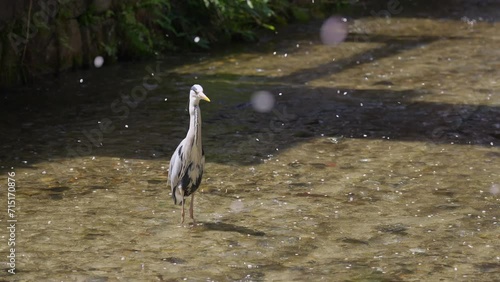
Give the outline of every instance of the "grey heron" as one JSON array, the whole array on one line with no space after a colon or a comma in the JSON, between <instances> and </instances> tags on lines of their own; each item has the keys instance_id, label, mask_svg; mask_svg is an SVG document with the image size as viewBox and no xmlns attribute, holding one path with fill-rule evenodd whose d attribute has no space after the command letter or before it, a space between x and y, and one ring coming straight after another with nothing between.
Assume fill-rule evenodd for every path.
<instances>
[{"instance_id":1,"label":"grey heron","mask_svg":"<svg viewBox=\"0 0 500 282\"><path fill-rule=\"evenodd\" d=\"M171 187L172 197L176 205L182 204L181 220L181 224L184 223L184 212L185 198L191 195L190 207L189 209L191 219L195 222L193 213L194 193L198 188L201 182L204 168L205 158L204 151L202 145L201 126L202 124L199 104L200 100L204 100L210 102L210 99L204 94L203 89L200 85L196 84L191 87L189 98L189 106L190 122L188 131L186 136L180 143L174 152L170 161L168 178Z\"/></svg>"}]
</instances>

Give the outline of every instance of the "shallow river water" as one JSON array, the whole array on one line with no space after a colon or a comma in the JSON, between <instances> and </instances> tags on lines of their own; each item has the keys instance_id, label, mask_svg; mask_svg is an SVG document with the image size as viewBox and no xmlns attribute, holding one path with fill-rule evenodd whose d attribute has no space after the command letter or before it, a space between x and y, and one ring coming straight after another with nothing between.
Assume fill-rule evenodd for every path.
<instances>
[{"instance_id":1,"label":"shallow river water","mask_svg":"<svg viewBox=\"0 0 500 282\"><path fill-rule=\"evenodd\" d=\"M61 75L60 79L35 89L20 89L2 101L1 174L1 250L3 270L0 280L35 281L319 281L498 281L500 277L500 38L496 19L439 17L418 14L395 17L350 19L347 41L335 46L322 45L318 36L321 23L290 27L255 44L213 54L195 54L181 58L163 57L147 63L127 63ZM195 215L199 224L180 224L180 206L174 206L167 183L168 162L175 147L185 135L188 126L187 97L191 84L201 83L212 103L201 102L204 146L207 160L203 182L195 197ZM8 274L7 183L8 172L15 172L16 251L16 275ZM276 101L271 112L257 113L250 102L253 92L268 91Z\"/></svg>"}]
</instances>

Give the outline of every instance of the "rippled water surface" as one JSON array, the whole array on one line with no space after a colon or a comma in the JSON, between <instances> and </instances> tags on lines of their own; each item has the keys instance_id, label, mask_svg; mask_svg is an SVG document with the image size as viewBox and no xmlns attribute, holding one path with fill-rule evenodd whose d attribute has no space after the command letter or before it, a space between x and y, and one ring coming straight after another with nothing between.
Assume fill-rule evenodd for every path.
<instances>
[{"instance_id":1,"label":"rippled water surface","mask_svg":"<svg viewBox=\"0 0 500 282\"><path fill-rule=\"evenodd\" d=\"M91 71L66 74L48 86L15 92L2 101L1 187L5 187L7 171L15 171L17 184L17 276L0 276L21 281L229 281L236 280L319 281L497 281L500 277L500 149L500 40L497 21L413 16L350 20L348 40L337 46L323 46L318 39L319 24L293 27L239 50L177 58L163 57L153 62L120 64ZM180 207L173 205L167 184L168 159L188 128L188 114L186 110L188 90L193 83L202 84L212 103L202 102L203 138L207 161L203 183L195 197L195 215L199 223L180 225ZM272 112L256 113L250 103L252 92L269 91L276 101ZM1 251L5 262L8 234L3 227ZM7 225L5 214L1 215L3 226Z\"/></svg>"}]
</instances>

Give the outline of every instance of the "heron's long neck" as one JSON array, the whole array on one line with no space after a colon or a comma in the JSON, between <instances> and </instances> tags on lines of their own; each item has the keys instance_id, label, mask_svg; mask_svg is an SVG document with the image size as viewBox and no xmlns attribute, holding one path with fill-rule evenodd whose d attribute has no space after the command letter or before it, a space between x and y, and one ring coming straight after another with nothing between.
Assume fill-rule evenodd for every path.
<instances>
[{"instance_id":1,"label":"heron's long neck","mask_svg":"<svg viewBox=\"0 0 500 282\"><path fill-rule=\"evenodd\" d=\"M199 147L201 147L201 140L202 142L201 133L201 114L200 109L198 105L190 105L190 124L187 136L188 138L192 138L193 145L195 144Z\"/></svg>"}]
</instances>

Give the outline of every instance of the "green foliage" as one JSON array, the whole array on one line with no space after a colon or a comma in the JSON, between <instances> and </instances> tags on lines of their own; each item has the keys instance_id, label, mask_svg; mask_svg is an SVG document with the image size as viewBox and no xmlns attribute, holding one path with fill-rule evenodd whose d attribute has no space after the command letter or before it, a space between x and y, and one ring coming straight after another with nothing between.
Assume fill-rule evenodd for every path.
<instances>
[{"instance_id":1,"label":"green foliage","mask_svg":"<svg viewBox=\"0 0 500 282\"><path fill-rule=\"evenodd\" d=\"M106 44L102 42L100 42L100 45L104 50L108 58L111 58L112 61L116 60L117 52L118 54L117 46L112 44Z\"/></svg>"},{"instance_id":2,"label":"green foliage","mask_svg":"<svg viewBox=\"0 0 500 282\"><path fill-rule=\"evenodd\" d=\"M267 30L274 31L277 24L284 24L292 20L306 22L314 15L321 13L324 8L340 10L346 8L352 0L329 1L321 4L312 4L308 2L297 2L302 4L290 3L290 0L138 0L134 1L124 1L112 12L108 12L97 17L91 8L79 18L80 23L86 27L99 21L99 17L113 17L117 23L117 34L118 41L115 45L102 45L108 54L116 54L121 57L133 58L146 56L167 50L202 48L207 48L216 43L227 42L232 40L255 41L257 30Z\"/></svg>"},{"instance_id":3,"label":"green foliage","mask_svg":"<svg viewBox=\"0 0 500 282\"><path fill-rule=\"evenodd\" d=\"M199 46L203 39L207 43L211 42L226 41L230 39L239 38L245 40L255 40L255 30L259 27L271 30L275 29L271 21L275 14L270 5L269 0L189 0L176 3L175 8L176 13L169 14L173 26L179 36L194 43L193 38L197 36L201 39L197 44Z\"/></svg>"},{"instance_id":4,"label":"green foliage","mask_svg":"<svg viewBox=\"0 0 500 282\"><path fill-rule=\"evenodd\" d=\"M336 12L345 13L353 7L353 0L309 1L285 0L115 0L109 10L98 13L92 3L77 19L81 29L90 43L87 49L91 53L106 54L108 60L140 58L157 54L164 51L201 49L206 49L221 43L240 40L247 41L257 40L257 33L264 30L275 31L277 25L283 25L291 21L305 22L315 17L326 17ZM0 51L6 53L8 43L14 47L16 60L11 66L20 65L11 69L12 74L18 72L20 68L29 70L31 66L21 58L23 47L33 38L26 38L27 22L33 17L26 14L14 21L2 26L2 44ZM53 20L32 22L33 35L46 33L49 38L58 22L64 23L73 18L73 6L66 2L61 4ZM62 47L70 48L64 33L59 39ZM4 70L3 75L10 73L5 65L6 56L1 56Z\"/></svg>"},{"instance_id":5,"label":"green foliage","mask_svg":"<svg viewBox=\"0 0 500 282\"><path fill-rule=\"evenodd\" d=\"M139 57L151 54L153 45L151 35L147 27L136 19L136 7L132 6L123 5L122 10L117 14L118 28L118 36L119 40L118 43L120 46L124 56L133 57Z\"/></svg>"},{"instance_id":6,"label":"green foliage","mask_svg":"<svg viewBox=\"0 0 500 282\"><path fill-rule=\"evenodd\" d=\"M173 34L177 37L177 33L172 24L171 20L168 16L171 12L171 7L170 0L145 0L138 3L138 7L145 10L151 17L144 21L148 29L152 31L151 34L153 45L153 50L154 52L166 50L175 50L174 46L172 43L171 38L169 38L169 34Z\"/></svg>"},{"instance_id":7,"label":"green foliage","mask_svg":"<svg viewBox=\"0 0 500 282\"><path fill-rule=\"evenodd\" d=\"M138 57L161 51L182 48L208 48L211 43L228 41L232 39L255 40L255 31L259 28L275 30L272 20L275 15L273 9L283 10L288 1L284 0L275 1L263 0L190 0L183 1L156 0L141 0L130 3L126 2L121 5L119 11L115 11L115 18L117 22L119 40L118 44L119 56ZM89 24L96 19L90 15L85 15L81 17L82 24Z\"/></svg>"},{"instance_id":8,"label":"green foliage","mask_svg":"<svg viewBox=\"0 0 500 282\"><path fill-rule=\"evenodd\" d=\"M118 43L117 50L120 57L135 58L153 55L158 51L162 51L168 49L173 49L173 46L165 35L166 32L175 32L172 26L169 18L164 15L170 14L170 0L139 0L132 3L122 3L118 12L117 10L114 17L117 21ZM106 52L113 52L112 46L106 46Z\"/></svg>"},{"instance_id":9,"label":"green foliage","mask_svg":"<svg viewBox=\"0 0 500 282\"><path fill-rule=\"evenodd\" d=\"M298 6L294 6L290 8L291 10L291 12L294 18L300 22L306 22L310 19L310 15L307 9L303 7Z\"/></svg>"},{"instance_id":10,"label":"green foliage","mask_svg":"<svg viewBox=\"0 0 500 282\"><path fill-rule=\"evenodd\" d=\"M77 19L80 25L86 27L88 27L94 24L100 20L100 19L95 13L94 9L91 7L83 14Z\"/></svg>"},{"instance_id":11,"label":"green foliage","mask_svg":"<svg viewBox=\"0 0 500 282\"><path fill-rule=\"evenodd\" d=\"M239 34L243 35L243 38L252 40L254 36L254 31L255 26L258 26L272 30L276 28L268 22L275 13L268 6L268 0L246 0L232 1L228 0L224 1L216 0L204 0L206 7L215 15L212 19L213 26L220 26L223 32L228 35Z\"/></svg>"},{"instance_id":12,"label":"green foliage","mask_svg":"<svg viewBox=\"0 0 500 282\"><path fill-rule=\"evenodd\" d=\"M66 3L61 5L60 5L58 10L57 17L59 19L67 19L71 18L71 10L70 6Z\"/></svg>"}]
</instances>

